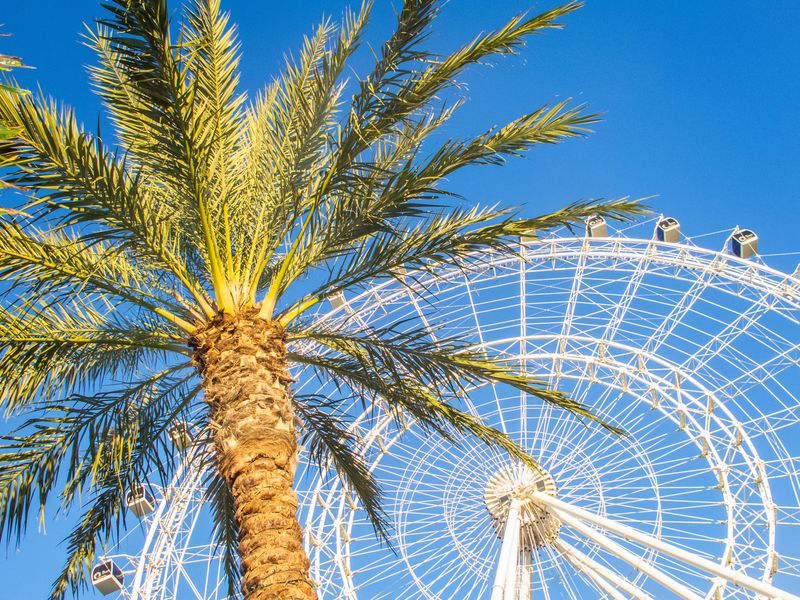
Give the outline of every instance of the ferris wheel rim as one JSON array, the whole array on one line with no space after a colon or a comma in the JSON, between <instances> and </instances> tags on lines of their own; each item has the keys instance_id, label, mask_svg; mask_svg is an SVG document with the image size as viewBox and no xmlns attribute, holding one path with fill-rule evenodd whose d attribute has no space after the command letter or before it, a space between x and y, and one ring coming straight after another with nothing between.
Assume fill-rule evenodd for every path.
<instances>
[{"instance_id":1,"label":"ferris wheel rim","mask_svg":"<svg viewBox=\"0 0 800 600\"><path fill-rule=\"evenodd\" d=\"M794 308L800 308L800 267L792 274L783 272L764 263L737 257L724 250L713 250L685 242L675 243L661 242L654 238L619 237L611 236L602 238L574 237L558 237L554 233L552 237L521 242L520 246L526 249L546 248L558 243L570 245L580 244L580 248L557 254L525 254L525 260L550 260L576 254L588 255L598 258L623 258L636 259L646 258L652 261L682 267L686 266L667 252L675 252L721 259L751 273L761 275L756 280L767 282L761 285L773 295L780 296L782 300L791 302ZM350 305L363 300L370 295L382 292L396 283L394 279L379 281L349 298L342 304L317 315L321 322L352 316ZM516 263L520 258L505 252L496 251L491 253L490 261L486 261L486 252L475 252L466 256L465 262L475 261L478 265L498 267ZM413 272L425 283L430 279L442 281L463 275L462 267L438 269L435 274L425 271ZM395 297L403 296L409 289L420 291L425 287L413 281L405 284L406 288L397 290ZM631 254L622 255L606 248L609 243L620 248L628 245L632 250ZM636 247L643 245L656 250L669 251L644 255ZM754 283L756 277L736 278L730 277L731 281ZM716 276L723 276L732 272L722 269L713 271ZM781 289L780 284L792 286L791 294Z\"/></svg>"},{"instance_id":2,"label":"ferris wheel rim","mask_svg":"<svg viewBox=\"0 0 800 600\"><path fill-rule=\"evenodd\" d=\"M759 263L737 258L722 251L708 250L687 244L667 244L652 240L629 238L608 237L606 238L569 238L549 239L533 242L527 242L521 247L525 254L524 259L517 257L507 257L495 260L493 256L487 261L489 266L479 267L495 269L506 268L520 265L520 261L525 259L542 262L575 255L583 253L582 256L600 261L613 259L635 261L635 260L659 262L676 265L677 261L674 255L678 253L693 253L701 257L705 256L710 262L721 256L726 263L731 260L738 268L746 270L749 274L749 283L763 292L776 296L793 308L800 308L800 294L795 294L795 288L800 291L800 279L795 275L788 275ZM409 293L407 287L400 286L393 294L392 286L397 284L394 280L381 282L346 300L342 306L336 307L321 316L321 321L353 318L353 314L358 315L358 305L382 294L386 305ZM552 358L556 355L552 353L534 353L509 356L509 360L531 361L535 362L544 358ZM347 561L340 564L340 571L343 577L347 578L347 572L352 570L349 548L345 553L337 532L337 553L346 555ZM433 275L422 273L418 277L433 277L438 282L451 282L464 274L460 270L458 273L446 272ZM553 247L563 242L566 247L561 254L541 252L537 254L530 249ZM775 546L775 530L779 524L776 519L768 524L769 538L768 548L774 550ZM731 536L727 534L723 554L719 561L727 562L732 546ZM368 444L374 448L384 429L377 430L377 424L370 432L374 435ZM345 507L346 499L339 498L336 516L340 518L348 513ZM723 402L716 409L735 421L736 417L728 408L727 403ZM357 598L358 585L352 585L343 597ZM499 345L510 340L509 338L474 345L474 347ZM346 531L352 532L354 525L354 513L350 510L347 523ZM619 349L626 345L616 340L612 339L604 343L609 347ZM702 269L701 274L724 275L729 272L723 269L720 273L715 269ZM525 344L536 339L535 334L513 338L514 342L524 340ZM558 357L563 360L577 360L585 357L581 355L562 354ZM771 567L765 561L763 580L771 580L772 576L768 571ZM741 443L749 446L756 457L756 449L747 435ZM765 476L765 490L771 502L770 478ZM694 381L690 376L687 381L699 389L703 387L703 381ZM647 359L657 363L659 358L658 351ZM575 342L579 336L572 334L564 338ZM715 583L710 590L725 589L724 583L721 588ZM310 540L306 537L306 549L311 550ZM313 521L314 513L311 509L309 519ZM730 516L728 515L726 526L730 527ZM328 496L333 498L333 492L329 489ZM730 281L739 281L734 277L729 277ZM403 432L399 431L395 436L399 438ZM554 335L540 337L552 339ZM631 254L625 253L621 250L630 250ZM662 360L665 366L671 365L666 361ZM608 579L603 579L603 585L608 583ZM394 440L388 442L390 449ZM572 548L576 552L581 553L577 548ZM712 419L720 419L716 414ZM388 427L388 419L383 426ZM761 282L756 286L752 282ZM586 339L576 341L587 342ZM594 571L591 576L597 576ZM593 350L592 355L598 354ZM563 542L569 546L568 541ZM482 260L487 260L483 255ZM728 507L727 500L724 504Z\"/></svg>"}]
</instances>

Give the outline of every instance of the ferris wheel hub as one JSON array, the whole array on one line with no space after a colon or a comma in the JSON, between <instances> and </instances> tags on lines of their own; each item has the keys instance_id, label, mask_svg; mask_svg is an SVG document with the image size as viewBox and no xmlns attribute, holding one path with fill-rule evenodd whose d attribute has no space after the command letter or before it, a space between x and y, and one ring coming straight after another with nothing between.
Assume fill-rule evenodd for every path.
<instances>
[{"instance_id":1,"label":"ferris wheel hub","mask_svg":"<svg viewBox=\"0 0 800 600\"><path fill-rule=\"evenodd\" d=\"M525 465L519 464L511 464L500 469L489 478L484 493L484 502L493 522L496 533L502 539L505 529L505 525L512 502L516 500L520 502L519 515L521 549L531 550L553 544L559 536L561 521L548 507L535 499L535 493L544 493L555 497L557 490L554 480L550 474L542 469L536 471Z\"/></svg>"}]
</instances>

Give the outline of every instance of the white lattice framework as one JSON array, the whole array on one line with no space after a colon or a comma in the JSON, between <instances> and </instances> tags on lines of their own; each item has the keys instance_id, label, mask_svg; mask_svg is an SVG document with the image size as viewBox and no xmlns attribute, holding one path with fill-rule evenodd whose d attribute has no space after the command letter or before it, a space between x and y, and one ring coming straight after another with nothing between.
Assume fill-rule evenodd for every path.
<instances>
[{"instance_id":1,"label":"white lattice framework","mask_svg":"<svg viewBox=\"0 0 800 600\"><path fill-rule=\"evenodd\" d=\"M509 504L504 533L485 507L485 491L492 477L513 467L506 457L470 441L454 447L424 433L410 421L397 422L378 410L352 409L352 427L386 495L386 506L395 526L393 550L375 540L362 512L334 476L303 466L297 482L312 574L322 598L497 598L501 600L608 598L798 598L800 584L800 281L755 259L741 260L727 252L728 233L719 236L720 251L707 250L688 240L673 245L649 239L653 225L646 223L608 238L581 238L562 232L547 239L520 244L520 256L489 256L489 263L435 274L408 275L404 285L390 281L341 303L321 318L377 326L408 319L431 325L431 336L467 335L474 345L525 369L591 406L600 417L629 431L622 439L509 389L491 385L467 391L463 405L511 435L537 458L555 483L557 494L531 492L516 499L524 516L530 501L562 523L557 539L541 548L526 548ZM165 489L157 511L124 541L114 559L126 570L125 598L224 598L226 591L201 502L201 475L189 468ZM303 390L334 394L329 384L299 375Z\"/></svg>"}]
</instances>

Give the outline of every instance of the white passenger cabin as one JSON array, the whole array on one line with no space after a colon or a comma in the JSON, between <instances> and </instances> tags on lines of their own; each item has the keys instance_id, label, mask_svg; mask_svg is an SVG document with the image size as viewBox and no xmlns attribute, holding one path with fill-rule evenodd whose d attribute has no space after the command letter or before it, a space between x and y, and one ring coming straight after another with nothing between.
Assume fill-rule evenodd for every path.
<instances>
[{"instance_id":1,"label":"white passenger cabin","mask_svg":"<svg viewBox=\"0 0 800 600\"><path fill-rule=\"evenodd\" d=\"M91 573L91 580L94 587L104 595L107 595L121 590L123 586L124 576L121 569L111 560L105 560L94 566Z\"/></svg>"}]
</instances>

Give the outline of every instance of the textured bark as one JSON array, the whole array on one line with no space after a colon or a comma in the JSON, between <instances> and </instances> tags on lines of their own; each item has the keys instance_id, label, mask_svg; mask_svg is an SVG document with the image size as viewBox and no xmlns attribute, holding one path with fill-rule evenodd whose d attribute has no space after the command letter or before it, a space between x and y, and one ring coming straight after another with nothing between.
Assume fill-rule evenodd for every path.
<instances>
[{"instance_id":1,"label":"textured bark","mask_svg":"<svg viewBox=\"0 0 800 600\"><path fill-rule=\"evenodd\" d=\"M292 487L297 463L297 445L290 391L291 380L287 366L284 330L278 323L260 319L254 311L236 317L222 316L194 335L195 361L202 374L205 397L211 408L211 419L220 471L230 487L236 502L236 515L240 530L239 550L243 567L243 590L246 600L311 600L317 598L308 575L309 563L302 546L302 533L297 518L297 497Z\"/></svg>"}]
</instances>

